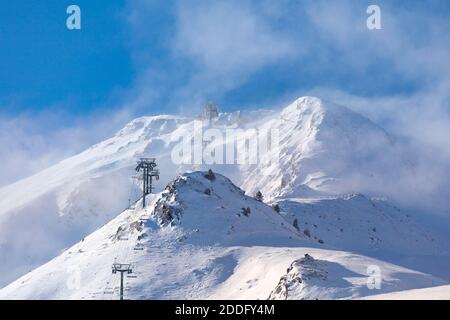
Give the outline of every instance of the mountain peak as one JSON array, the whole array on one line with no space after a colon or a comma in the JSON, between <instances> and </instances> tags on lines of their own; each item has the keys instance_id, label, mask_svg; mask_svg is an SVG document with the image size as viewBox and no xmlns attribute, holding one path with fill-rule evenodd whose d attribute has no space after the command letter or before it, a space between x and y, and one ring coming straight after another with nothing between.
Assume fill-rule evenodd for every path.
<instances>
[{"instance_id":1,"label":"mountain peak","mask_svg":"<svg viewBox=\"0 0 450 320\"><path fill-rule=\"evenodd\" d=\"M279 144L277 150L279 157L279 167L271 170L270 174L259 178L261 171L257 170L248 173L246 180L242 186L248 191L253 192L257 189L262 189L263 193L269 195L273 198L291 196L303 196L327 194L344 194L357 190L363 192L377 192L376 188L381 180L387 181L391 179L384 166L379 165L388 159L392 166L397 165L405 167L402 161L401 155L397 150L390 135L383 129L365 117L345 107L310 96L299 98L281 111L278 117L272 122L271 129L280 132ZM375 179L378 183L364 183ZM383 187L378 190L383 192Z\"/></svg>"},{"instance_id":2,"label":"mountain peak","mask_svg":"<svg viewBox=\"0 0 450 320\"><path fill-rule=\"evenodd\" d=\"M317 113L324 112L324 106L322 101L320 98L309 96L300 97L283 109L281 113L282 116L287 116L291 117L292 116L297 117L300 115L304 114Z\"/></svg>"},{"instance_id":3,"label":"mountain peak","mask_svg":"<svg viewBox=\"0 0 450 320\"><path fill-rule=\"evenodd\" d=\"M258 200L245 194L243 190L234 185L228 178L218 173L198 171L182 174L168 185L156 201L151 211L158 224L163 227L168 226L179 228L187 236L192 235L191 241L205 243L252 243L253 245L266 243L268 238L272 241L290 241L295 238L302 238L293 227L286 224L281 216L273 208Z\"/></svg>"},{"instance_id":4,"label":"mountain peak","mask_svg":"<svg viewBox=\"0 0 450 320\"><path fill-rule=\"evenodd\" d=\"M279 144L274 148L279 157L278 165L265 170L264 163L253 165L199 165L190 163L179 165L172 161L172 150L182 141L174 141L173 136L202 135L204 127L196 128L194 118L166 115L136 118L114 136L33 176L0 189L0 244L9 250L0 251L0 258L10 263L0 265L0 286L52 257L62 249L71 245L80 238L97 229L122 211L125 205L140 195L139 185L133 179L136 160L142 157L156 157L162 178L153 185L159 191L180 172L212 168L216 172L225 173L234 183L251 195L260 190L266 200L297 197L302 198L342 194L354 191L384 196L387 188L394 188L395 176L390 168L405 168L404 164L399 162L392 144L384 131L367 119L349 110L313 97L301 97L281 111L220 113L212 126L223 134L228 128L278 130L280 134ZM260 236L252 239L267 243L267 233L277 216L270 207L250 197L245 197L217 173L215 181L209 181L197 172L181 177L177 188L186 189L174 195L173 203L168 196L160 202L174 208L179 203L184 215L172 225L204 230L210 234L206 239L222 242L241 237L227 237L227 228L255 224ZM27 231L32 228L42 241L37 242ZM245 138L245 130L240 130L239 139ZM278 230L279 237L286 237L286 233ZM41 248L40 242L53 244ZM241 229L243 242L246 233ZM22 228L14 228L20 221ZM211 195L204 193L209 187Z\"/></svg>"}]
</instances>

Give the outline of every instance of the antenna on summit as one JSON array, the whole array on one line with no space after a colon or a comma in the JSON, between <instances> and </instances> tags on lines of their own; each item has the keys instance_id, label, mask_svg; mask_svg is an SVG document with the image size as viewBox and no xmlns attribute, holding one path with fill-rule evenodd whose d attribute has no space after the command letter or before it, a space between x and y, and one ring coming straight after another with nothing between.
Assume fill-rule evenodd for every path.
<instances>
[{"instance_id":1,"label":"antenna on summit","mask_svg":"<svg viewBox=\"0 0 450 320\"><path fill-rule=\"evenodd\" d=\"M207 121L210 125L213 121L213 120L217 119L219 115L219 111L218 106L214 103L212 102L208 102L205 107L204 110L203 115L203 119Z\"/></svg>"},{"instance_id":2,"label":"antenna on summit","mask_svg":"<svg viewBox=\"0 0 450 320\"><path fill-rule=\"evenodd\" d=\"M139 173L142 169L143 175L143 209L146 205L145 199L146 201L146 195L153 193L153 176L159 181L159 170L155 168L157 167L156 160L155 158L142 158L136 163L138 164L135 170Z\"/></svg>"}]
</instances>

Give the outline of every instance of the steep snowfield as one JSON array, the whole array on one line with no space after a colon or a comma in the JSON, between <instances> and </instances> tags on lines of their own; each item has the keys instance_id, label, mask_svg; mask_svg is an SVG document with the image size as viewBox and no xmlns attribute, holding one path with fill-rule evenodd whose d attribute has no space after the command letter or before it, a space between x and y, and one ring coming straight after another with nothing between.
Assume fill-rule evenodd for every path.
<instances>
[{"instance_id":1,"label":"steep snowfield","mask_svg":"<svg viewBox=\"0 0 450 320\"><path fill-rule=\"evenodd\" d=\"M179 177L160 194L149 197L150 205L145 209L140 208L140 201L135 207L125 211L103 227L65 251L59 256L0 290L0 299L118 299L119 275L111 272L111 263L132 263L135 272L125 278L126 287L125 294L127 299L268 299L301 299L356 298L395 291L445 285L444 281L432 276L357 254L331 249L325 244L319 244L300 233L271 207L246 195L226 178L218 174L212 177L203 172L193 172ZM380 268L382 276L382 287L378 290L370 290L367 286L368 277L367 268L374 265ZM312 256L313 262L299 267L306 254Z\"/></svg>"},{"instance_id":2,"label":"steep snowfield","mask_svg":"<svg viewBox=\"0 0 450 320\"><path fill-rule=\"evenodd\" d=\"M324 102L319 99L311 97L302 97L281 111L277 116L264 123L261 130L278 130L280 134L280 142L276 151L279 155L280 162L278 166L267 168L255 167L245 173L242 188L251 193L258 190L271 197L317 196L323 194L339 194L356 191L361 192L375 192L386 191L402 170L410 170L411 159L405 160L406 155L402 147L396 143L395 139L374 123L344 107ZM269 174L261 175L263 169ZM396 172L391 169L395 168Z\"/></svg>"},{"instance_id":3,"label":"steep snowfield","mask_svg":"<svg viewBox=\"0 0 450 320\"><path fill-rule=\"evenodd\" d=\"M63 249L72 245L116 216L126 207L129 199L135 200L139 196L138 188L130 178L137 158L146 152L146 147L160 144L170 131L182 125L186 120L182 118L167 116L137 118L111 138L96 145L81 153L35 175L0 189L0 273L0 286L50 259Z\"/></svg>"},{"instance_id":4,"label":"steep snowfield","mask_svg":"<svg viewBox=\"0 0 450 320\"><path fill-rule=\"evenodd\" d=\"M310 242L320 245L319 240L330 247L361 252L391 249L395 252L403 250L409 254L446 254L445 245L430 232L410 223L406 213L396 213L396 209L387 202L366 200L362 195L347 199L341 195L356 191L380 196L392 193L399 175L411 169L412 160L405 161L402 147L385 131L365 118L345 108L310 97L302 97L280 111L237 112L221 114L210 126L223 133L230 129L245 130L237 138L238 142L246 139L245 129L257 129L262 133L278 130L280 134L279 145L272 148L266 156L270 158L279 155L279 165L175 165L170 156L179 136L197 137L208 124L199 127L195 118L164 115L138 118L132 121L112 137L83 152L37 174L0 189L0 287L48 261L113 219L140 196L139 184L132 179L136 162L141 156L157 157L162 179L156 183L156 190L160 190L179 173L195 170L213 170L224 174L250 195L261 189L267 202L277 201L283 209L282 216L290 226L296 217L301 236ZM307 228L311 232L310 238L304 233ZM227 140L223 145L231 145Z\"/></svg>"},{"instance_id":5,"label":"steep snowfield","mask_svg":"<svg viewBox=\"0 0 450 320\"><path fill-rule=\"evenodd\" d=\"M321 241L334 247L342 249L360 252L380 252L406 255L423 254L441 256L450 256L450 248L441 239L437 240L433 234L415 222L409 214L405 213L385 200L381 199L370 199L361 194L351 194L346 196L317 199L285 199L278 202L280 211L287 221L293 223L296 219L299 231L311 239L317 241Z\"/></svg>"},{"instance_id":6,"label":"steep snowfield","mask_svg":"<svg viewBox=\"0 0 450 320\"><path fill-rule=\"evenodd\" d=\"M138 182L132 178L137 159L147 156L156 157L161 171L161 180L155 183L156 190L159 190L179 173L198 167L193 165L180 166L173 163L171 159L171 153L175 144L180 142L172 137L195 134L203 128L196 128L195 118L162 115L158 116L144 117L133 120L111 138L97 144L83 152L37 174L0 189L0 287L24 273L56 256L61 250L75 243L122 212L129 202L137 200L140 194ZM215 124L222 129L244 126L251 119L255 119L255 112L236 112L229 114L221 114ZM230 166L225 171L236 179L239 175L238 166ZM258 116L266 118L271 111L260 111Z\"/></svg>"}]
</instances>

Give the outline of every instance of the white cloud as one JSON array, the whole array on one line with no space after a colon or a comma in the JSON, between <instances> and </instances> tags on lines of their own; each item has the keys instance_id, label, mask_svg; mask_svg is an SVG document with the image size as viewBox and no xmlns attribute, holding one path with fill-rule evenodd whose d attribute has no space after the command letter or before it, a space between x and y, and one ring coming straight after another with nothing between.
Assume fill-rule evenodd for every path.
<instances>
[{"instance_id":1,"label":"white cloud","mask_svg":"<svg viewBox=\"0 0 450 320\"><path fill-rule=\"evenodd\" d=\"M123 126L132 116L129 110L124 109L117 111L101 112L87 116L76 118L66 115L62 112L48 111L43 111L39 113L21 113L14 116L10 115L0 115L0 187L30 175L46 168L65 158L75 154L105 138L109 137L117 128ZM61 126L62 121L65 125Z\"/></svg>"},{"instance_id":2,"label":"white cloud","mask_svg":"<svg viewBox=\"0 0 450 320\"><path fill-rule=\"evenodd\" d=\"M352 71L365 71L368 78L372 75L366 69L370 66L375 67L382 62L386 62L401 75L422 85L426 84L430 81L441 81L450 78L450 65L448 58L450 51L450 38L448 18L439 16L419 9L411 10L394 2L380 1L382 21L382 30L371 31L367 29L366 24L367 15L365 11L369 2L363 1L356 3L350 0L333 1L321 1L307 2L305 8L310 23L309 28L313 29L317 40L321 43L324 51L334 53L337 63L342 63ZM386 70L387 75L392 75L392 69L386 69L386 66L380 65L380 70Z\"/></svg>"},{"instance_id":3,"label":"white cloud","mask_svg":"<svg viewBox=\"0 0 450 320\"><path fill-rule=\"evenodd\" d=\"M399 166L397 162L389 156L388 150L380 150L380 154L383 154L384 163L379 164L378 170L385 173L385 179L375 184L364 181L348 181L349 185L358 186L358 190L369 189L380 194L384 193L406 206L428 210L437 214L449 214L448 208L450 204L449 192L450 187L450 118L448 110L450 98L450 94L443 86L431 91L418 92L412 95L401 95L385 97L366 97L358 96L337 90L321 89L313 89L309 94L320 96L327 100L346 106L367 117L379 124L398 139L401 153L407 167Z\"/></svg>"},{"instance_id":4,"label":"white cloud","mask_svg":"<svg viewBox=\"0 0 450 320\"><path fill-rule=\"evenodd\" d=\"M223 95L245 83L251 76L269 66L298 57L302 54L301 47L291 34L287 34L275 27L274 21L279 18L280 8L265 0L258 5L252 1L178 1L162 9L155 1L148 0L136 2L129 1L127 7L130 35L140 72L134 96L141 96L140 92L155 90L159 93L152 98L165 100L164 107L192 113L198 112L201 105L210 98L220 99ZM157 35L147 22L156 19L155 13L162 10L172 18L170 26L164 23L160 26L162 34ZM158 63L153 60L152 56L158 49L165 52ZM276 12L271 10L277 8Z\"/></svg>"},{"instance_id":5,"label":"white cloud","mask_svg":"<svg viewBox=\"0 0 450 320\"><path fill-rule=\"evenodd\" d=\"M203 1L201 2L179 2L177 13L176 33L174 46L178 55L190 57L207 73L216 73L224 75L236 74L247 75L264 66L293 56L299 53L292 39L272 28L272 22L248 3L244 1L229 1L225 2L213 1Z\"/></svg>"}]
</instances>

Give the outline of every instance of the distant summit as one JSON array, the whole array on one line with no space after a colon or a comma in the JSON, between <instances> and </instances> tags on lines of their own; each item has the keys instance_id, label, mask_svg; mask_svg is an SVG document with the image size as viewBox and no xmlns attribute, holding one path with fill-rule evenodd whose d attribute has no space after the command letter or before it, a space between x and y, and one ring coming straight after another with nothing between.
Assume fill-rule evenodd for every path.
<instances>
[{"instance_id":1,"label":"distant summit","mask_svg":"<svg viewBox=\"0 0 450 320\"><path fill-rule=\"evenodd\" d=\"M218 105L212 102L208 102L205 107L202 115L202 119L205 121L207 121L210 123L217 119L219 116L219 110Z\"/></svg>"}]
</instances>

